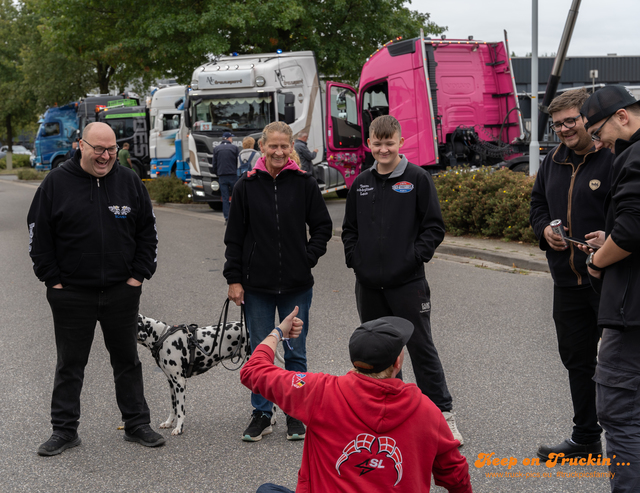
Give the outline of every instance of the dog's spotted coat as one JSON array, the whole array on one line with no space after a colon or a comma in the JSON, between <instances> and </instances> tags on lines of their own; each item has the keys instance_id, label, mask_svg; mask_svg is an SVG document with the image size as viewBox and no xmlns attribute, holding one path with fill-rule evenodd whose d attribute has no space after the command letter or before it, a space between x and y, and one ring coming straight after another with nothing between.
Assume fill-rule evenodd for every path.
<instances>
[{"instance_id":1,"label":"dog's spotted coat","mask_svg":"<svg viewBox=\"0 0 640 493\"><path fill-rule=\"evenodd\" d=\"M167 377L170 386L172 398L172 408L169 418L164 422L160 424L160 428L169 428L173 426L172 435L182 434L185 415L185 402L186 376L189 364L188 334L186 330L179 330L167 338L163 343L158 354L157 363ZM249 342L243 333L239 322L227 322L222 349L217 346L221 328L217 325L197 328L196 334L198 343L208 354L215 350L209 358L196 347L194 358L195 362L192 372L192 376L204 373L222 361L239 355L242 361L249 355ZM138 343L152 350L154 345L171 326L145 316L139 315L137 337ZM240 344L239 352L236 348Z\"/></svg>"}]
</instances>

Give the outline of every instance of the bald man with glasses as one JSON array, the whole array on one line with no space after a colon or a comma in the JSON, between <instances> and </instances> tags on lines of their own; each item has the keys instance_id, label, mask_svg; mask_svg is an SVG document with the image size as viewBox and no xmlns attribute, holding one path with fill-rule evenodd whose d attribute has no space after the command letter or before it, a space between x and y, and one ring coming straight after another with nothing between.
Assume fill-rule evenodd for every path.
<instances>
[{"instance_id":1,"label":"bald man with glasses","mask_svg":"<svg viewBox=\"0 0 640 493\"><path fill-rule=\"evenodd\" d=\"M54 456L81 443L77 432L80 415L80 397L84 376L97 322L101 327L113 370L116 398L124 423L124 439L150 447L162 445L166 439L150 428L150 412L144 397L142 371L137 351L137 317L143 279L150 279L156 269L157 255L157 236L154 216L149 196L141 181L134 173L114 165L118 149L114 131L105 123L91 123L84 130L78 151L60 167L51 171L36 191L27 219L30 238L29 249L35 274L47 286L47 298L52 311L57 354L51 409L52 436L36 450L41 456Z\"/></svg>"},{"instance_id":2,"label":"bald man with glasses","mask_svg":"<svg viewBox=\"0 0 640 493\"><path fill-rule=\"evenodd\" d=\"M595 383L592 379L595 371L597 348L600 332L597 323L598 317L599 295L592 289L586 267L586 254L554 232L550 224L552 220L560 219L567 235L583 240L588 233L601 229L604 224L604 201L610 186L610 172L613 158L610 152L596 150L584 124L580 109L589 95L584 89L567 91L553 100L548 109L552 120L552 128L562 143L548 153L540 167L532 192L531 200L530 221L541 249L545 250L554 283L553 302L553 316L561 361L568 371L570 391L574 413L571 437L556 445L541 445L537 455L547 461L551 453L562 454L566 457L587 457L592 453L594 457L602 452L601 429L596 416L596 402Z\"/></svg>"}]
</instances>

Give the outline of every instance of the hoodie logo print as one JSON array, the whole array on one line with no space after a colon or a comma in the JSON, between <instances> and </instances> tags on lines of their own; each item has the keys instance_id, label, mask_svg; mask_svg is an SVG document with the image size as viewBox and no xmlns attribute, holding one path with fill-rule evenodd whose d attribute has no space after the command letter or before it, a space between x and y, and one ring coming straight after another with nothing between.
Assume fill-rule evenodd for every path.
<instances>
[{"instance_id":1,"label":"hoodie logo print","mask_svg":"<svg viewBox=\"0 0 640 493\"><path fill-rule=\"evenodd\" d=\"M345 447L342 454L337 461L335 467L339 475L341 475L340 470L341 465L348 460L349 456L356 453L362 453L362 449L372 453L372 446L376 441L378 444L378 451L376 455L384 453L387 457L392 459L394 463L397 475L397 479L394 485L395 486L401 481L403 472L402 464L403 460L402 455L393 438L389 437L376 437L366 433L360 434ZM354 466L361 469L360 475L370 472L375 468L379 468L383 469L382 463L382 459L371 459Z\"/></svg>"},{"instance_id":2,"label":"hoodie logo print","mask_svg":"<svg viewBox=\"0 0 640 493\"><path fill-rule=\"evenodd\" d=\"M127 215L131 210L132 209L128 206L109 206L108 209L113 213L114 213L115 218L122 219L126 219Z\"/></svg>"}]
</instances>

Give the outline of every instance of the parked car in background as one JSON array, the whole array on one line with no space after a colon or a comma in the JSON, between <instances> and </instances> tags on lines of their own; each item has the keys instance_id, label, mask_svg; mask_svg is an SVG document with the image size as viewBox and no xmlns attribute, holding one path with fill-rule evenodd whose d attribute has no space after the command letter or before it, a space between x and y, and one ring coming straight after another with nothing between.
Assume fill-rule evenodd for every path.
<instances>
[{"instance_id":1,"label":"parked car in background","mask_svg":"<svg viewBox=\"0 0 640 493\"><path fill-rule=\"evenodd\" d=\"M12 148L13 154L20 154L32 156L32 152L23 146L19 145L13 145ZM5 157L7 152L8 152L8 146L6 145L1 147L0 148L0 159L4 158Z\"/></svg>"}]
</instances>

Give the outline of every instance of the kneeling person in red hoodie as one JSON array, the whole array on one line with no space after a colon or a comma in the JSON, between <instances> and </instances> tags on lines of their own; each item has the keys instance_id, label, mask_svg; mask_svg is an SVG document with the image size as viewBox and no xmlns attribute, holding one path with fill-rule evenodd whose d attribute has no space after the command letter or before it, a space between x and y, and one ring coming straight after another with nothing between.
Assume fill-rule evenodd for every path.
<instances>
[{"instance_id":1,"label":"kneeling person in red hoodie","mask_svg":"<svg viewBox=\"0 0 640 493\"><path fill-rule=\"evenodd\" d=\"M432 473L436 484L456 493L472 492L466 459L458 451L459 442L455 440L441 412L416 386L395 378L402 368L405 346L413 331L412 323L399 317L384 317L364 323L353 332L349 344L350 359L355 367L344 376L286 371L273 364L276 347L279 341L297 337L302 329L302 321L296 317L297 308L258 346L241 372L242 383L254 392L259 393L279 406L285 413L302 421L307 427L301 467L298 476L297 493L318 492L406 492L417 493L430 491ZM278 492L291 493L290 489L266 483L258 489L258 493Z\"/></svg>"}]
</instances>

